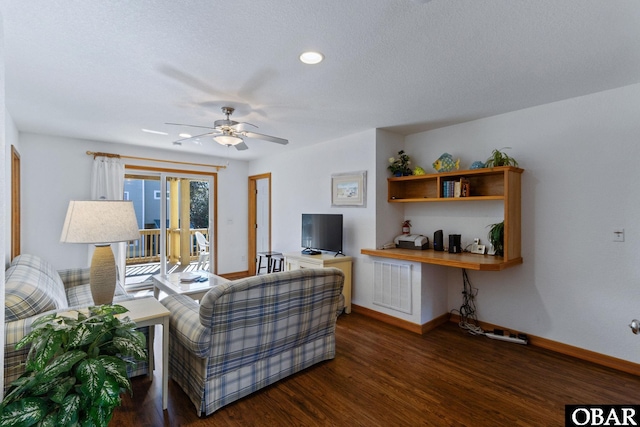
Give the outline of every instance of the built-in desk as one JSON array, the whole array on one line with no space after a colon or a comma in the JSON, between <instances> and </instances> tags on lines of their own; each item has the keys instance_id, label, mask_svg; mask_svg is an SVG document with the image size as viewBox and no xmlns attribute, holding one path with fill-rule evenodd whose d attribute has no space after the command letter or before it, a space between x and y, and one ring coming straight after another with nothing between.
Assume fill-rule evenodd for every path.
<instances>
[{"instance_id":1,"label":"built-in desk","mask_svg":"<svg viewBox=\"0 0 640 427\"><path fill-rule=\"evenodd\" d=\"M445 251L423 250L401 249L396 248L380 250L376 249L361 249L361 253L367 255L385 258L439 265L462 268L481 271L499 271L523 263L522 257L518 257L505 262L503 258L489 255L485 255L466 253L458 254L450 253Z\"/></svg>"}]
</instances>

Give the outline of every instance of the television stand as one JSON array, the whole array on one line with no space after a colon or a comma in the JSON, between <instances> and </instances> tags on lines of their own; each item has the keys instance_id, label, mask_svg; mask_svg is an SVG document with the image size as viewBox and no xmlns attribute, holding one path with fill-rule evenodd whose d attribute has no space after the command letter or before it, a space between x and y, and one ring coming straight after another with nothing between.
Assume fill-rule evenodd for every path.
<instances>
[{"instance_id":1,"label":"television stand","mask_svg":"<svg viewBox=\"0 0 640 427\"><path fill-rule=\"evenodd\" d=\"M301 253L305 255L317 255L321 254L321 251L316 250L309 248L307 248L301 251Z\"/></svg>"},{"instance_id":2,"label":"television stand","mask_svg":"<svg viewBox=\"0 0 640 427\"><path fill-rule=\"evenodd\" d=\"M344 295L345 305L345 313L351 313L351 288L352 264L353 258L348 256L336 257L330 254L326 254L311 255L296 253L284 253L285 261L285 271L289 271L304 268L321 268L334 267L342 270L345 276L342 295Z\"/></svg>"}]
</instances>

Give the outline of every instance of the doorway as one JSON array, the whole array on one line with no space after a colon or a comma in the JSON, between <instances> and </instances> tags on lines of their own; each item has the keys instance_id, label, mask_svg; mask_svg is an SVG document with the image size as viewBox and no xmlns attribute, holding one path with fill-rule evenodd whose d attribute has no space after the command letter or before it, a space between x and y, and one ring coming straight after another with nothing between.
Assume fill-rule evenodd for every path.
<instances>
[{"instance_id":1,"label":"doorway","mask_svg":"<svg viewBox=\"0 0 640 427\"><path fill-rule=\"evenodd\" d=\"M256 274L257 253L271 251L271 173L249 176L249 227L248 231L249 239L248 245L249 275L252 276Z\"/></svg>"},{"instance_id":2,"label":"doorway","mask_svg":"<svg viewBox=\"0 0 640 427\"><path fill-rule=\"evenodd\" d=\"M216 216L216 188L217 174L174 170L134 167L126 167L124 199L133 201L141 234L140 239L131 243L128 248L126 260L126 274L125 287L128 291L148 289L152 284L151 277L155 274L165 274L184 271L205 270L215 273L217 271ZM204 238L209 245L205 246L199 243L197 234Z\"/></svg>"}]
</instances>

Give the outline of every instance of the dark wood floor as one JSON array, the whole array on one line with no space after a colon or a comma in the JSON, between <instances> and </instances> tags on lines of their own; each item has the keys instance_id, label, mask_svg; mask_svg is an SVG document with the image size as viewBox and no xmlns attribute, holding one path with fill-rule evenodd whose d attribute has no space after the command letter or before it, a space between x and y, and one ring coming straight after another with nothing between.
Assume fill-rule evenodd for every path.
<instances>
[{"instance_id":1,"label":"dark wood floor","mask_svg":"<svg viewBox=\"0 0 640 427\"><path fill-rule=\"evenodd\" d=\"M208 417L198 419L194 406L176 384L169 380L169 409L163 412L161 408L160 379L157 370L154 382L146 378L133 379L134 395L124 397L123 406L117 409L110 425L127 427L160 426L372 426L564 426L564 404L637 404L640 397L640 378L541 349L469 335L450 322L423 337L353 313L339 316L337 330L337 354L335 359L319 364L219 410Z\"/></svg>"}]
</instances>

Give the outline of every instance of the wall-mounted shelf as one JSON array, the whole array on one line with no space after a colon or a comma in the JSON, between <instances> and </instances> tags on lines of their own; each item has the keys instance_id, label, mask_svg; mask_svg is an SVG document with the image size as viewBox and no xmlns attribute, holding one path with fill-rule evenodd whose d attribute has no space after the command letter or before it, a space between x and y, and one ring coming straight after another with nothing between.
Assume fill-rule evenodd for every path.
<instances>
[{"instance_id":1,"label":"wall-mounted shelf","mask_svg":"<svg viewBox=\"0 0 640 427\"><path fill-rule=\"evenodd\" d=\"M420 251L397 249L386 250L362 249L364 254L479 270L500 270L522 263L521 250L521 176L524 169L508 166L448 172L424 175L388 178L388 203L469 203L488 200L501 201L504 206L504 257L499 257L470 254L449 254L448 252ZM460 182L464 179L468 184L467 197L454 197L453 185L448 183Z\"/></svg>"}]
</instances>

